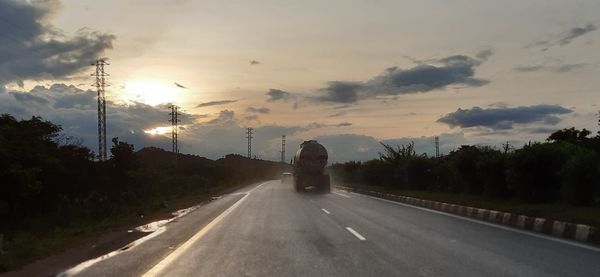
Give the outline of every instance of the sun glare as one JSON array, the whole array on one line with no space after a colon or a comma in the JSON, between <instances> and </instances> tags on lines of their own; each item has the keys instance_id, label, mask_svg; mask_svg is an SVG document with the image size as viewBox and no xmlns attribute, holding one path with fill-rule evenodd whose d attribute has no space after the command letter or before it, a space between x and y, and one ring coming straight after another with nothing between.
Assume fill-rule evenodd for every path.
<instances>
[{"instance_id":1,"label":"sun glare","mask_svg":"<svg viewBox=\"0 0 600 277\"><path fill-rule=\"evenodd\" d=\"M171 127L156 127L156 128L145 130L144 129L144 133L152 135L163 135L171 132Z\"/></svg>"},{"instance_id":2,"label":"sun glare","mask_svg":"<svg viewBox=\"0 0 600 277\"><path fill-rule=\"evenodd\" d=\"M172 84L155 80L136 80L128 82L125 86L122 97L124 101L139 102L154 106L160 104L177 102L179 100L180 94L177 88Z\"/></svg>"}]
</instances>

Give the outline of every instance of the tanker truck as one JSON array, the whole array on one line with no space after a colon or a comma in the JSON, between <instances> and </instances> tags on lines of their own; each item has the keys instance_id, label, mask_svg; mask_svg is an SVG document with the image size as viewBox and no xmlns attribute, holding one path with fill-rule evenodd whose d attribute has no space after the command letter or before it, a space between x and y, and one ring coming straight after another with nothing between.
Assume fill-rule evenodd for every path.
<instances>
[{"instance_id":1,"label":"tanker truck","mask_svg":"<svg viewBox=\"0 0 600 277\"><path fill-rule=\"evenodd\" d=\"M297 192L302 192L311 187L315 190L313 191L327 193L331 191L329 175L324 174L324 169L327 164L328 154L324 146L313 140L312 140L302 142L299 149L296 153L293 160L294 170L293 177L294 183L294 187Z\"/></svg>"}]
</instances>

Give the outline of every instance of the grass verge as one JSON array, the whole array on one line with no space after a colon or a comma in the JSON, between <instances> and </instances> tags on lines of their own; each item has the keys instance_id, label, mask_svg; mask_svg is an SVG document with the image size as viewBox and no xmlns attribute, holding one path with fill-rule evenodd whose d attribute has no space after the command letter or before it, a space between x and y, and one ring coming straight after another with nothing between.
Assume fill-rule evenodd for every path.
<instances>
[{"instance_id":1,"label":"grass verge","mask_svg":"<svg viewBox=\"0 0 600 277\"><path fill-rule=\"evenodd\" d=\"M33 220L35 225L27 231L17 231L5 237L4 246L4 253L0 254L0 273L18 269L37 260L56 254L61 253L89 241L94 241L107 232L126 230L157 220L171 217L171 213L180 209L187 208L209 200L212 195L218 195L228 193L243 187L249 184L241 184L239 185L223 185L212 189L213 193L200 192L183 194L170 197L166 199L157 200L125 209L113 216L97 219L76 220L65 226L58 227L50 220L39 219Z\"/></svg>"}]
</instances>

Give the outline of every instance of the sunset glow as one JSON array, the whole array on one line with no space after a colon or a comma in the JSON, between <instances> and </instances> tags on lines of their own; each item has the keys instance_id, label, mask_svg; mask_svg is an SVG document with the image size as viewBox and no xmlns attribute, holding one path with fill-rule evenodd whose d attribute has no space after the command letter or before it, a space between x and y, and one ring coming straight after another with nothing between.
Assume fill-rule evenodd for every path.
<instances>
[{"instance_id":1,"label":"sunset glow","mask_svg":"<svg viewBox=\"0 0 600 277\"><path fill-rule=\"evenodd\" d=\"M144 133L152 135L161 135L168 134L171 132L171 128L170 126L168 127L157 127L152 129L144 130Z\"/></svg>"},{"instance_id":2,"label":"sunset glow","mask_svg":"<svg viewBox=\"0 0 600 277\"><path fill-rule=\"evenodd\" d=\"M180 93L175 85L164 82L155 80L135 80L127 82L124 88L122 96L121 96L123 100L133 102L139 102L154 106L167 103L177 103L180 99Z\"/></svg>"}]
</instances>

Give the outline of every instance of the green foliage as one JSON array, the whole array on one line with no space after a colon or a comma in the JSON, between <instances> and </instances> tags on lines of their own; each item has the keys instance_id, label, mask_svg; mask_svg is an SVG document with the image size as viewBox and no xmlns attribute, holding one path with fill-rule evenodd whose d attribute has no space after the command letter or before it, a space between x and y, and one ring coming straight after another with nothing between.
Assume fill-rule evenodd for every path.
<instances>
[{"instance_id":1,"label":"green foliage","mask_svg":"<svg viewBox=\"0 0 600 277\"><path fill-rule=\"evenodd\" d=\"M144 148L136 153L132 144L112 138L111 158L106 162L94 161L92 151L76 143L66 144L59 143L61 127L37 117L25 120L17 120L9 115L0 115L0 122L0 226L0 234L4 234L7 245L16 245L14 240L19 234L30 233L46 236L54 230L84 222L100 220L130 214L142 214L144 210L165 208L171 200L195 195L206 198L215 193L238 184L273 178L281 171L281 163L249 159L238 155L229 155L225 158L215 161L192 155L179 155L156 148ZM13 249L11 253L45 253L40 245L37 249Z\"/></svg>"},{"instance_id":2,"label":"green foliage","mask_svg":"<svg viewBox=\"0 0 600 277\"><path fill-rule=\"evenodd\" d=\"M592 133L586 129L578 130L573 127L569 128L566 128L555 132L550 135L547 139L547 141L554 142L560 142L579 143L587 139L587 136Z\"/></svg>"},{"instance_id":3,"label":"green foliage","mask_svg":"<svg viewBox=\"0 0 600 277\"><path fill-rule=\"evenodd\" d=\"M567 203L573 205L597 205L600 201L600 136L589 138L590 131L568 128L552 133L545 143L536 143L527 145L520 149L514 150L507 144L500 150L485 146L474 146L464 145L445 156L436 158L416 154L413 144L394 146L383 144L384 150L379 159L363 162L350 162L332 165L329 170L333 177L347 184L360 184L385 187L391 190L422 190L446 192L461 194L479 195L490 198L512 199L526 203Z\"/></svg>"},{"instance_id":4,"label":"green foliage","mask_svg":"<svg viewBox=\"0 0 600 277\"><path fill-rule=\"evenodd\" d=\"M594 199L600 197L600 160L598 154L579 147L572 155L568 162L563 167L560 173L563 176L561 192L566 202L576 205L587 205L593 203Z\"/></svg>"},{"instance_id":5,"label":"green foliage","mask_svg":"<svg viewBox=\"0 0 600 277\"><path fill-rule=\"evenodd\" d=\"M569 151L567 150L571 145L559 143L547 144L536 143L524 147L518 150L510 157L508 165L509 169L507 173L510 186L515 192L517 198L529 202L547 202L559 200L559 194L561 183L561 177L560 172L568 159Z\"/></svg>"}]
</instances>

